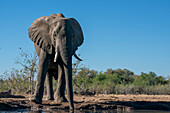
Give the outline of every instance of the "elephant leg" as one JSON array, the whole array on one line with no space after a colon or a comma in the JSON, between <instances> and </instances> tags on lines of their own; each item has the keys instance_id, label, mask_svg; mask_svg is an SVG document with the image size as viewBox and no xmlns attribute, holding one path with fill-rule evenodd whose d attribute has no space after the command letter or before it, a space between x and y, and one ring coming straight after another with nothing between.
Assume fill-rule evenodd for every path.
<instances>
[{"instance_id":1,"label":"elephant leg","mask_svg":"<svg viewBox=\"0 0 170 113\"><path fill-rule=\"evenodd\" d=\"M52 95L54 94L53 91L53 81L52 80L53 74L52 70L49 69L46 75L46 83L47 91L47 95L46 100L54 100L54 96Z\"/></svg>"},{"instance_id":2,"label":"elephant leg","mask_svg":"<svg viewBox=\"0 0 170 113\"><path fill-rule=\"evenodd\" d=\"M55 93L55 101L59 103L63 102L67 102L67 99L65 97L65 88L66 86L65 83L66 85L65 80L65 76L63 64L62 62L59 62L58 67L58 82L57 89Z\"/></svg>"},{"instance_id":3,"label":"elephant leg","mask_svg":"<svg viewBox=\"0 0 170 113\"><path fill-rule=\"evenodd\" d=\"M36 102L34 103L38 103L41 104L42 102L43 95L44 89L44 83L46 75L47 69L48 71L48 66L50 57L51 56L43 51L40 52L39 61L38 68L37 77L36 86L34 96L30 98L30 100Z\"/></svg>"}]
</instances>

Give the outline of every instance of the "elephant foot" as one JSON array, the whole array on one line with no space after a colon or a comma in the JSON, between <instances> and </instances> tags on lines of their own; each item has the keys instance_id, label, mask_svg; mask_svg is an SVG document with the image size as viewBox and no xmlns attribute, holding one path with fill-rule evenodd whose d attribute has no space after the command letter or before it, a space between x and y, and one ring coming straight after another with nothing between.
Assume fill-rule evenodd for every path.
<instances>
[{"instance_id":1,"label":"elephant foot","mask_svg":"<svg viewBox=\"0 0 170 113\"><path fill-rule=\"evenodd\" d=\"M38 99L34 96L33 96L29 98L29 100L36 103L37 104L42 104L42 100Z\"/></svg>"},{"instance_id":2,"label":"elephant foot","mask_svg":"<svg viewBox=\"0 0 170 113\"><path fill-rule=\"evenodd\" d=\"M55 100L57 103L68 102L66 98L64 97L57 97Z\"/></svg>"}]
</instances>

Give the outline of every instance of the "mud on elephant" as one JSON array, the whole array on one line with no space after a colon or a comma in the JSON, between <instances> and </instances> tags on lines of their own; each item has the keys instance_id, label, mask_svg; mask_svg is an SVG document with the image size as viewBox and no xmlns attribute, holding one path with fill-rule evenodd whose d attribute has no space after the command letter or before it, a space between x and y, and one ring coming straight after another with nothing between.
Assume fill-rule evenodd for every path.
<instances>
[{"instance_id":1,"label":"mud on elephant","mask_svg":"<svg viewBox=\"0 0 170 113\"><path fill-rule=\"evenodd\" d=\"M42 99L44 90L44 82L46 77L47 89L47 99L51 100L54 99L53 95L52 80L52 76L54 76L56 80L57 78L58 80L58 84L57 89L55 93L55 100L59 102L67 101L65 97L65 85L67 90L67 95L70 109L74 109L73 100L73 96L72 75L72 58L73 54L78 60L82 60L75 54L75 52L81 44L82 45L84 39L83 35L82 30L78 22L73 18L66 18L61 13L57 14L53 14L50 16L44 16L39 18L34 21L29 29L29 35L30 39L34 42L35 49L39 59L37 78L35 91L34 96L30 99L33 101L37 103L42 103Z\"/></svg>"}]
</instances>

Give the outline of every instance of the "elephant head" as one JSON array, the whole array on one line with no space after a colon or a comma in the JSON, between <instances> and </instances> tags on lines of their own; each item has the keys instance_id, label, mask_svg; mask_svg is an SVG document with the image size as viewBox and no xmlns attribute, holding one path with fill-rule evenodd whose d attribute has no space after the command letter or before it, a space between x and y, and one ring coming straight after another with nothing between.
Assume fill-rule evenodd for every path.
<instances>
[{"instance_id":1,"label":"elephant head","mask_svg":"<svg viewBox=\"0 0 170 113\"><path fill-rule=\"evenodd\" d=\"M48 54L55 54L54 61L55 63L58 58L59 54L60 55L62 59L65 66L65 70L64 68L65 74L66 83L68 99L69 100L73 101L72 96L72 71L72 55L74 55L78 60L82 60L74 53L83 42L84 38L83 35L82 30L78 22L73 18L65 18L63 14L59 13L60 14L52 14L51 16L47 16L41 17L37 19L34 21L29 29L29 35L30 39L44 51L48 53ZM53 48L55 48L55 53L54 53ZM70 103L70 102L68 103L73 104L72 102Z\"/></svg>"},{"instance_id":2,"label":"elephant head","mask_svg":"<svg viewBox=\"0 0 170 113\"><path fill-rule=\"evenodd\" d=\"M73 18L65 18L63 14L59 13L60 14L52 14L51 16L47 16L41 17L37 19L34 21L29 29L29 36L31 40L35 43L42 49L46 52L50 54L52 54L52 46L54 46L56 52L54 61L56 61L58 55L58 51L60 44L64 37L66 37L68 43L68 40L71 40L71 45L72 49L70 50L73 56L74 55L78 60L82 61L81 60L75 53L75 52L80 45L82 44L84 39L82 31L80 26L78 22ZM63 46L62 44L61 46Z\"/></svg>"}]
</instances>

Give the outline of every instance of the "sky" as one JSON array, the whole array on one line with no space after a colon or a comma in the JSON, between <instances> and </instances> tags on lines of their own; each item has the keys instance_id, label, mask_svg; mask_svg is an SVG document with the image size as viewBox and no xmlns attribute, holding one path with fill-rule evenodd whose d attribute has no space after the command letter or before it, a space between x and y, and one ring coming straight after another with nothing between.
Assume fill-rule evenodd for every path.
<instances>
[{"instance_id":1,"label":"sky","mask_svg":"<svg viewBox=\"0 0 170 113\"><path fill-rule=\"evenodd\" d=\"M31 53L35 52L33 42L29 39L28 34L28 30L33 21L38 18L42 16L49 16L52 14L63 13L67 17L72 17L78 20L82 28L85 40L83 44L76 52L77 54L81 54L82 62L88 68L100 71L105 71L109 68L116 69L120 68L122 69L126 68L132 71L136 74L143 72L147 73L151 71L159 75L166 77L170 76L170 0L98 0L82 0L84 1L76 0L0 0L0 71L0 76L7 70L19 67L15 64L15 60L19 55L19 46L26 52Z\"/></svg>"}]
</instances>

